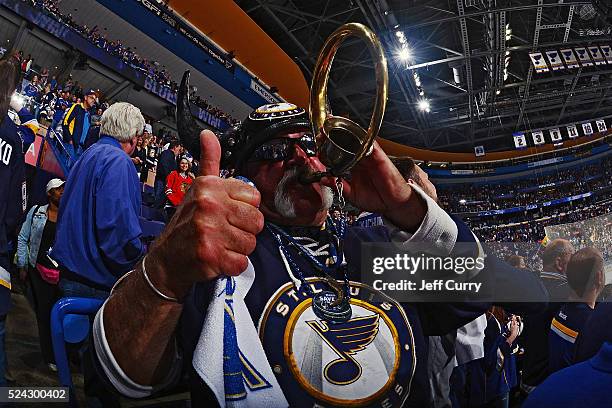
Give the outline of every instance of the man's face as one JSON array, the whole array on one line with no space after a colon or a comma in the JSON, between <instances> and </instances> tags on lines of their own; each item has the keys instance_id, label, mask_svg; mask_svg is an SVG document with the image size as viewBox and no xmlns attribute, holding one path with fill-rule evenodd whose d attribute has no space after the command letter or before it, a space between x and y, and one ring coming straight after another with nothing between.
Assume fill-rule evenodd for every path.
<instances>
[{"instance_id":1,"label":"man's face","mask_svg":"<svg viewBox=\"0 0 612 408\"><path fill-rule=\"evenodd\" d=\"M316 156L310 156L298 143L290 143L284 160L276 160L272 159L252 161L246 164L244 175L254 182L262 197L260 209L266 218L271 221L287 225L316 225L321 223L325 218L327 211L333 202L333 192L327 187L318 182L310 184L303 184L299 182L299 178L302 173L308 171L325 171L325 167ZM278 135L278 139L289 139L296 141L304 136L307 132ZM274 143L275 149L280 146Z\"/></svg>"},{"instance_id":2,"label":"man's face","mask_svg":"<svg viewBox=\"0 0 612 408\"><path fill-rule=\"evenodd\" d=\"M90 108L95 105L96 97L95 95L86 95L84 101L85 106L89 109Z\"/></svg>"}]
</instances>

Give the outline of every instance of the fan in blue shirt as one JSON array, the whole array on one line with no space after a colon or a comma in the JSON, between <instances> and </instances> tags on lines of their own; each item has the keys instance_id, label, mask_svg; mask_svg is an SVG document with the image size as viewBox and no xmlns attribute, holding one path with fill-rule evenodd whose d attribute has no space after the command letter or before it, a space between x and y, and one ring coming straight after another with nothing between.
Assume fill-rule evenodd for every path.
<instances>
[{"instance_id":1,"label":"fan in blue shirt","mask_svg":"<svg viewBox=\"0 0 612 408\"><path fill-rule=\"evenodd\" d=\"M74 281L99 290L109 290L116 280L131 269L144 252L138 215L141 207L141 194L138 178L130 156L136 145L136 136L142 133L144 119L137 108L127 103L116 103L105 112L101 120L101 139L87 150L75 164L69 175L60 209L56 239L51 255L62 267L62 280Z\"/></svg>"}]
</instances>

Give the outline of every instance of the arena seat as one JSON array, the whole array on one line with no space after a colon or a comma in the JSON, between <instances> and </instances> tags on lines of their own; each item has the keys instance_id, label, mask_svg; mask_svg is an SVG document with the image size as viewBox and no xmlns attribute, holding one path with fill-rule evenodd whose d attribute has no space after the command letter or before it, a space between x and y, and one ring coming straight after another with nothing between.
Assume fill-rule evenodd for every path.
<instances>
[{"instance_id":1,"label":"arena seat","mask_svg":"<svg viewBox=\"0 0 612 408\"><path fill-rule=\"evenodd\" d=\"M73 343L82 341L87 338L89 331L89 316L93 316L102 305L103 301L99 299L70 297L66 297L57 301L51 312L51 334L54 354L58 371L58 375L61 386L68 387L71 395L70 402L70 406L77 406L76 398L74 396L74 390L65 343L68 342Z\"/></svg>"},{"instance_id":2,"label":"arena seat","mask_svg":"<svg viewBox=\"0 0 612 408\"><path fill-rule=\"evenodd\" d=\"M143 205L141 207L141 217L147 220L151 221L164 222L165 218L163 212L157 209Z\"/></svg>"},{"instance_id":3,"label":"arena seat","mask_svg":"<svg viewBox=\"0 0 612 408\"><path fill-rule=\"evenodd\" d=\"M142 231L142 238L154 238L160 235L162 231L163 231L165 227L165 223L158 221L149 220L139 216L139 219Z\"/></svg>"}]
</instances>

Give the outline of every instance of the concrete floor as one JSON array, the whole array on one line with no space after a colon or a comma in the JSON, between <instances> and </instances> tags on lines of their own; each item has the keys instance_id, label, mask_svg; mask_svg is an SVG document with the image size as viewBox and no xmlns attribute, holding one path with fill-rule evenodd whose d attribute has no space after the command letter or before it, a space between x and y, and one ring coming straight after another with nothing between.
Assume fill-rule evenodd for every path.
<instances>
[{"instance_id":1,"label":"concrete floor","mask_svg":"<svg viewBox=\"0 0 612 408\"><path fill-rule=\"evenodd\" d=\"M6 332L6 342L5 346L8 359L8 370L14 382L8 385L15 387L24 387L31 386L50 387L59 386L58 374L50 371L43 361L38 340L38 332L35 314L26 297L21 293L25 292L19 283L14 286L12 297L13 307L7 317ZM170 395L162 398L152 398L144 400L135 400L121 399L121 407L189 407L189 393L184 393ZM83 377L78 368L72 366L73 380L80 408L86 406L83 390ZM19 407L26 407L39 408L41 403L18 404ZM59 403L54 404L49 403L44 406L67 406Z\"/></svg>"},{"instance_id":2,"label":"concrete floor","mask_svg":"<svg viewBox=\"0 0 612 408\"><path fill-rule=\"evenodd\" d=\"M43 361L39 347L37 325L34 313L25 296L19 293L13 292L12 296L13 308L7 317L6 334L6 342L5 346L8 358L8 370L14 382L11 386L19 387L34 386L43 386L48 387L59 386L57 374L49 370ZM74 372L73 378L79 402L84 401L83 386L83 375ZM24 406L40 407L40 404L20 404Z\"/></svg>"}]
</instances>

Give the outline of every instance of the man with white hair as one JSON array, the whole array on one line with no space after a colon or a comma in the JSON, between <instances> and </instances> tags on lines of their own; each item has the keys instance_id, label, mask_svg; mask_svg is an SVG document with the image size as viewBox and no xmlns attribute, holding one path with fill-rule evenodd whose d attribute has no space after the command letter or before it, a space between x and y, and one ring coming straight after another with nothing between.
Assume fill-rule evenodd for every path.
<instances>
[{"instance_id":1,"label":"man with white hair","mask_svg":"<svg viewBox=\"0 0 612 408\"><path fill-rule=\"evenodd\" d=\"M68 177L59 213L56 240L51 256L59 262L61 271L60 288L65 296L75 296L105 298L116 280L131 269L144 253L138 216L142 204L138 176L129 156L136 147L137 136L142 133L145 122L140 110L131 104L119 102L112 105L104 113L101 119L100 140L84 152L72 169Z\"/></svg>"}]
</instances>

